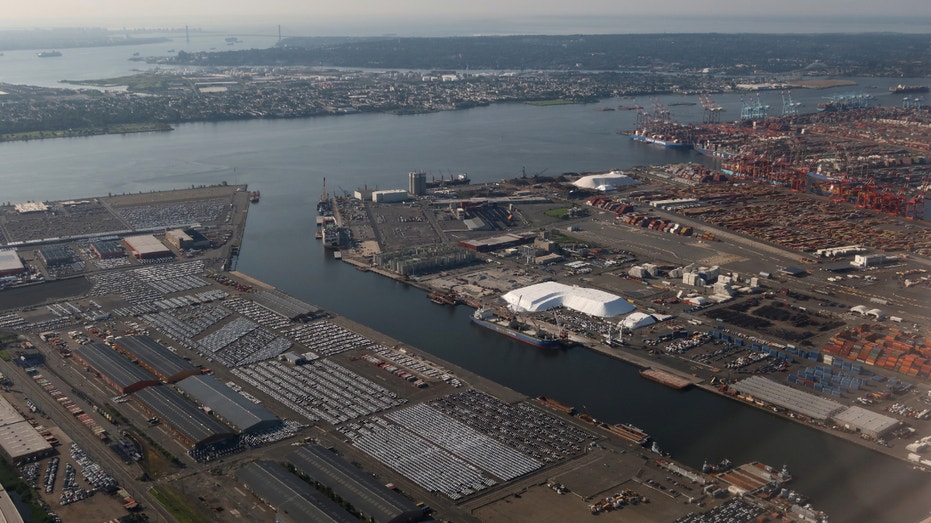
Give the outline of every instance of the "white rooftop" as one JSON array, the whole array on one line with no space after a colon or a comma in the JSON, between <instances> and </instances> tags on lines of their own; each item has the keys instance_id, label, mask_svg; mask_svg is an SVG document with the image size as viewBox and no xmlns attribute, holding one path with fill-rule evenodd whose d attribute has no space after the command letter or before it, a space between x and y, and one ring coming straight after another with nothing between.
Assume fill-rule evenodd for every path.
<instances>
[{"instance_id":1,"label":"white rooftop","mask_svg":"<svg viewBox=\"0 0 931 523\"><path fill-rule=\"evenodd\" d=\"M537 284L513 290L502 297L508 304L509 308L517 312L538 312L562 306L594 316L605 317L612 317L630 313L636 309L633 305L621 297L616 295L595 289L571 286L554 282L544 282Z\"/></svg>"},{"instance_id":2,"label":"white rooftop","mask_svg":"<svg viewBox=\"0 0 931 523\"><path fill-rule=\"evenodd\" d=\"M610 190L618 187L636 185L637 181L619 171L610 171L612 172L585 176L573 182L573 185L580 188L604 190ZM600 188L604 185L604 189Z\"/></svg>"}]
</instances>

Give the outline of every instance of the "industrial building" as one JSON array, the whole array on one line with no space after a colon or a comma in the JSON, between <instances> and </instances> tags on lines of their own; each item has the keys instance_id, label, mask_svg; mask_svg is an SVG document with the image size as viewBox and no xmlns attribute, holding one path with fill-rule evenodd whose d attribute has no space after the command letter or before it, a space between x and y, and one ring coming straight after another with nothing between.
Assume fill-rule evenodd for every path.
<instances>
[{"instance_id":1,"label":"industrial building","mask_svg":"<svg viewBox=\"0 0 931 523\"><path fill-rule=\"evenodd\" d=\"M21 260L14 249L0 249L0 277L17 275L24 272L25 268Z\"/></svg>"},{"instance_id":2,"label":"industrial building","mask_svg":"<svg viewBox=\"0 0 931 523\"><path fill-rule=\"evenodd\" d=\"M507 302L509 308L517 312L538 312L562 306L594 316L603 317L613 317L629 313L635 310L634 305L619 296L596 289L571 286L555 282L545 282L513 290L501 297Z\"/></svg>"},{"instance_id":3,"label":"industrial building","mask_svg":"<svg viewBox=\"0 0 931 523\"><path fill-rule=\"evenodd\" d=\"M326 314L324 310L295 298L274 290L261 290L252 296L253 301L293 321L308 321L322 316ZM238 272L236 275L242 277Z\"/></svg>"},{"instance_id":4,"label":"industrial building","mask_svg":"<svg viewBox=\"0 0 931 523\"><path fill-rule=\"evenodd\" d=\"M173 383L182 379L199 374L200 370L148 336L125 336L116 339L114 343L116 350L135 360L139 365L155 375L161 380L169 383Z\"/></svg>"},{"instance_id":5,"label":"industrial building","mask_svg":"<svg viewBox=\"0 0 931 523\"><path fill-rule=\"evenodd\" d=\"M17 463L26 459L42 456L52 451L52 446L4 397L0 396L0 450L5 458L12 463Z\"/></svg>"},{"instance_id":6,"label":"industrial building","mask_svg":"<svg viewBox=\"0 0 931 523\"><path fill-rule=\"evenodd\" d=\"M851 406L832 417L838 425L844 426L847 429L874 439L879 439L884 437L901 425L897 419L856 406Z\"/></svg>"},{"instance_id":7,"label":"industrial building","mask_svg":"<svg viewBox=\"0 0 931 523\"><path fill-rule=\"evenodd\" d=\"M403 202L409 198L408 191L403 189L395 189L391 190L378 190L372 192L372 201L376 203L392 203Z\"/></svg>"},{"instance_id":8,"label":"industrial building","mask_svg":"<svg viewBox=\"0 0 931 523\"><path fill-rule=\"evenodd\" d=\"M200 233L193 229L176 229L166 231L165 236L167 242L171 245L179 249L204 249L210 247L210 240Z\"/></svg>"},{"instance_id":9,"label":"industrial building","mask_svg":"<svg viewBox=\"0 0 931 523\"><path fill-rule=\"evenodd\" d=\"M423 518L423 512L413 502L382 484L347 461L319 445L308 444L289 454L286 458L300 473L331 488L335 494L363 513L366 518L371 518L377 522L390 522L401 516L408 516L404 521L415 521Z\"/></svg>"},{"instance_id":10,"label":"industrial building","mask_svg":"<svg viewBox=\"0 0 931 523\"><path fill-rule=\"evenodd\" d=\"M138 235L124 238L123 242L129 250L132 256L138 259L146 259L161 258L171 256L172 252L160 241L154 235Z\"/></svg>"},{"instance_id":11,"label":"industrial building","mask_svg":"<svg viewBox=\"0 0 931 523\"><path fill-rule=\"evenodd\" d=\"M815 420L826 421L845 409L845 406L835 401L824 398L777 383L761 376L753 376L735 383L732 387L740 394L773 405L782 407Z\"/></svg>"},{"instance_id":12,"label":"industrial building","mask_svg":"<svg viewBox=\"0 0 931 523\"><path fill-rule=\"evenodd\" d=\"M70 248L64 245L51 245L39 249L39 255L46 267L51 267L65 265L72 263L74 260L74 255Z\"/></svg>"},{"instance_id":13,"label":"industrial building","mask_svg":"<svg viewBox=\"0 0 931 523\"><path fill-rule=\"evenodd\" d=\"M280 424L280 419L265 408L251 401L221 382L210 376L203 375L189 377L180 381L177 386L183 393L200 405L211 410L214 414L239 432L246 433L255 433L274 428Z\"/></svg>"},{"instance_id":14,"label":"industrial building","mask_svg":"<svg viewBox=\"0 0 931 523\"><path fill-rule=\"evenodd\" d=\"M117 241L111 240L99 240L90 242L90 248L99 259L107 259L118 258L126 256L126 253L121 245Z\"/></svg>"},{"instance_id":15,"label":"industrial building","mask_svg":"<svg viewBox=\"0 0 931 523\"><path fill-rule=\"evenodd\" d=\"M409 187L408 192L414 196L421 196L426 194L427 185L426 180L426 173L422 171L413 171L409 173Z\"/></svg>"},{"instance_id":16,"label":"industrial building","mask_svg":"<svg viewBox=\"0 0 931 523\"><path fill-rule=\"evenodd\" d=\"M134 392L144 388L160 384L160 380L154 375L148 372L105 344L95 343L76 348L72 353L75 359L98 373L102 379L124 394Z\"/></svg>"},{"instance_id":17,"label":"industrial building","mask_svg":"<svg viewBox=\"0 0 931 523\"><path fill-rule=\"evenodd\" d=\"M270 461L260 461L247 464L236 472L237 479L260 499L276 511L276 521L291 523L309 522L332 523L358 523L359 520L323 494L278 463Z\"/></svg>"},{"instance_id":18,"label":"industrial building","mask_svg":"<svg viewBox=\"0 0 931 523\"><path fill-rule=\"evenodd\" d=\"M187 444L198 450L213 445L220 445L233 440L237 437L233 431L198 408L177 392L166 386L155 386L142 389L133 394L133 399L150 415L158 419L169 427Z\"/></svg>"},{"instance_id":19,"label":"industrial building","mask_svg":"<svg viewBox=\"0 0 931 523\"><path fill-rule=\"evenodd\" d=\"M458 242L458 246L470 250L478 252L489 252L507 248L516 247L523 244L532 243L537 235L520 235L511 233L489 238L474 240L465 240Z\"/></svg>"}]
</instances>

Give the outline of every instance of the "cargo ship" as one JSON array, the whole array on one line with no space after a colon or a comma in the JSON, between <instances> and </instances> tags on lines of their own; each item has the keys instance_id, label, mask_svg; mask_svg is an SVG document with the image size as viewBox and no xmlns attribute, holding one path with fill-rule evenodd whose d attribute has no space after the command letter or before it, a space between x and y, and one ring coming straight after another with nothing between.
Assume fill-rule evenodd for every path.
<instances>
[{"instance_id":1,"label":"cargo ship","mask_svg":"<svg viewBox=\"0 0 931 523\"><path fill-rule=\"evenodd\" d=\"M900 84L889 88L890 94L906 94L921 93L925 93L929 92L929 87L920 85L904 85Z\"/></svg>"},{"instance_id":2,"label":"cargo ship","mask_svg":"<svg viewBox=\"0 0 931 523\"><path fill-rule=\"evenodd\" d=\"M472 314L471 321L480 326L524 343L541 348L562 348L564 344L563 340L551 334L541 330L529 328L519 322L500 317L488 309L481 307Z\"/></svg>"},{"instance_id":3,"label":"cargo ship","mask_svg":"<svg viewBox=\"0 0 931 523\"><path fill-rule=\"evenodd\" d=\"M62 53L56 50L52 50L54 51L44 51L37 53L37 56L41 58L54 57L58 57L62 56Z\"/></svg>"},{"instance_id":4,"label":"cargo ship","mask_svg":"<svg viewBox=\"0 0 931 523\"><path fill-rule=\"evenodd\" d=\"M687 150L692 148L693 144L680 140L679 138L656 134L657 135L651 134L647 131L638 129L628 135L632 140L659 145L669 148Z\"/></svg>"}]
</instances>

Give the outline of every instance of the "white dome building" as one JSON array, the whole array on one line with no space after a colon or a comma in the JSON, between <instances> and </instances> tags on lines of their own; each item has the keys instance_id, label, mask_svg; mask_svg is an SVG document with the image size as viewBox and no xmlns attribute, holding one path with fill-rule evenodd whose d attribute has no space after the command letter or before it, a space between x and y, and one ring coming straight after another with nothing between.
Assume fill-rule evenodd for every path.
<instances>
[{"instance_id":1,"label":"white dome building","mask_svg":"<svg viewBox=\"0 0 931 523\"><path fill-rule=\"evenodd\" d=\"M605 192L620 187L636 185L637 181L619 171L610 171L612 172L585 176L573 182L573 185L579 188L597 190Z\"/></svg>"},{"instance_id":2,"label":"white dome building","mask_svg":"<svg viewBox=\"0 0 931 523\"><path fill-rule=\"evenodd\" d=\"M636 309L631 303L619 296L595 289L571 286L555 282L544 282L511 291L502 297L507 303L509 308L517 312L534 312L543 311L562 306L594 316L603 317L613 317L630 313Z\"/></svg>"}]
</instances>

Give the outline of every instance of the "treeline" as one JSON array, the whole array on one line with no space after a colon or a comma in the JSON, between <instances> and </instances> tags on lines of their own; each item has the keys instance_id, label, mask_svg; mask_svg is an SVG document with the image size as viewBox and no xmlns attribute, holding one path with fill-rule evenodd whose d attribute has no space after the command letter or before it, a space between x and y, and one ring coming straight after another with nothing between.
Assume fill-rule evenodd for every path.
<instances>
[{"instance_id":1,"label":"treeline","mask_svg":"<svg viewBox=\"0 0 931 523\"><path fill-rule=\"evenodd\" d=\"M750 73L784 73L809 70L824 71L833 74L920 77L931 73L931 54L927 35L899 34L836 34L814 35L732 34L698 34L447 37L443 38L385 37L332 42L316 38L287 38L274 48L202 53L181 53L173 60L177 63L226 66L263 65L370 67L399 69L508 70L544 69L549 70L608 70L653 68L679 71L709 68L717 72L743 74Z\"/></svg>"}]
</instances>

